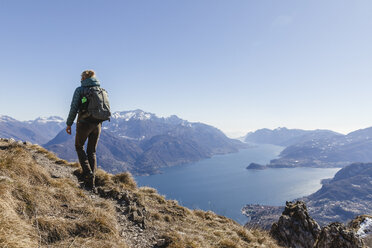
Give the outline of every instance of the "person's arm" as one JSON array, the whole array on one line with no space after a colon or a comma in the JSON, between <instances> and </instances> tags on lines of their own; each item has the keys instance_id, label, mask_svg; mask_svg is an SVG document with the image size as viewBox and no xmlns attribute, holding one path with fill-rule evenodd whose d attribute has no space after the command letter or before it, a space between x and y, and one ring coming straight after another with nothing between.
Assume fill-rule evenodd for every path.
<instances>
[{"instance_id":1,"label":"person's arm","mask_svg":"<svg viewBox=\"0 0 372 248\"><path fill-rule=\"evenodd\" d=\"M71 127L75 119L79 109L80 103L80 87L78 87L75 91L73 97L70 108L70 111L66 122L67 126L66 131L68 134L71 134Z\"/></svg>"}]
</instances>

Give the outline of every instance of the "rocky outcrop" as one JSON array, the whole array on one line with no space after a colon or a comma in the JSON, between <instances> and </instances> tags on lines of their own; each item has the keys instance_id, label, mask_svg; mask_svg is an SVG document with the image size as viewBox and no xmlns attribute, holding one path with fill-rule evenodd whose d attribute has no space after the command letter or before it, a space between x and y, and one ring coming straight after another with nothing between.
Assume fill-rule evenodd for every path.
<instances>
[{"instance_id":1,"label":"rocky outcrop","mask_svg":"<svg viewBox=\"0 0 372 248\"><path fill-rule=\"evenodd\" d=\"M286 206L284 211L278 222L273 224L270 232L273 237L278 241L280 245L287 247L295 247L312 248L321 230L318 224L309 216L305 203L301 201L298 201L294 203L290 202L286 202Z\"/></svg>"},{"instance_id":2,"label":"rocky outcrop","mask_svg":"<svg viewBox=\"0 0 372 248\"><path fill-rule=\"evenodd\" d=\"M318 238L314 248L341 248L339 247L346 248L360 248L364 247L362 241L353 230L346 227L341 223L332 223L323 228Z\"/></svg>"},{"instance_id":3,"label":"rocky outcrop","mask_svg":"<svg viewBox=\"0 0 372 248\"><path fill-rule=\"evenodd\" d=\"M285 247L296 248L359 248L366 247L362 239L366 237L358 233L368 234L369 226L366 220L370 220L366 216L357 218L354 220L347 226L341 223L332 223L320 229L318 223L309 216L305 203L302 201L298 201L294 203L290 202L286 202L286 206L278 222L273 224L270 232L273 237L277 240L279 244Z\"/></svg>"}]
</instances>

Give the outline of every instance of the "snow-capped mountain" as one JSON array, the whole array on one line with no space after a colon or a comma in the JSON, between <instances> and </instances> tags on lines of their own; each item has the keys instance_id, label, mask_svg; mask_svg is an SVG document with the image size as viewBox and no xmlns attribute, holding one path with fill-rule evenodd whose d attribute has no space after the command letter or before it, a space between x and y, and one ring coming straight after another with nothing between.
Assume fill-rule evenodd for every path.
<instances>
[{"instance_id":1,"label":"snow-capped mountain","mask_svg":"<svg viewBox=\"0 0 372 248\"><path fill-rule=\"evenodd\" d=\"M218 154L235 152L246 145L239 141L227 138L221 131L211 126L200 123L191 123L174 115L169 117L159 117L154 114L140 110L122 111L113 113L111 120L103 123L102 132L98 148L97 156L100 166L108 171L117 172L128 170L136 174L156 173L160 167L175 165L195 161ZM46 118L41 117L31 121L20 122L10 117L3 116L0 123L0 137L11 138L30 141L34 143L45 144L45 147L55 152L64 159L71 160L77 160L74 144L74 135L67 135L65 131L65 124L62 118L54 116Z\"/></svg>"},{"instance_id":2,"label":"snow-capped mountain","mask_svg":"<svg viewBox=\"0 0 372 248\"><path fill-rule=\"evenodd\" d=\"M60 117L54 116L46 118L47 117L40 117L34 120L26 121L19 121L9 116L1 115L0 118L0 137L7 138L13 138L17 140L25 140L29 141L33 143L43 144L47 142L55 136L64 126L64 120Z\"/></svg>"},{"instance_id":3,"label":"snow-capped mountain","mask_svg":"<svg viewBox=\"0 0 372 248\"><path fill-rule=\"evenodd\" d=\"M184 127L192 128L194 124L187 121L179 118L175 115L168 117L159 117L152 113L141 111L143 110L133 110L135 111L130 111L114 112L110 121L104 124L104 129L110 132L115 135L125 138L137 140L149 139L154 136L170 132L177 126Z\"/></svg>"},{"instance_id":4,"label":"snow-capped mountain","mask_svg":"<svg viewBox=\"0 0 372 248\"><path fill-rule=\"evenodd\" d=\"M64 124L64 119L58 116L52 116L48 117L38 117L37 119L33 120L26 121L26 123L33 124L37 123L38 124L56 123L58 123Z\"/></svg>"},{"instance_id":5,"label":"snow-capped mountain","mask_svg":"<svg viewBox=\"0 0 372 248\"><path fill-rule=\"evenodd\" d=\"M141 174L156 173L159 168L195 161L218 154L234 152L241 148L246 147L242 142L228 138L219 130L211 126L200 123L192 123L181 119L174 115L169 117L159 117L154 114L139 110L129 111L114 112L110 121L103 123L103 129L97 151L97 155L100 166L106 170L112 172L117 172L128 170L135 174ZM73 136L67 135L63 129L56 137L45 145L45 147L55 152L63 158L71 160L76 160Z\"/></svg>"},{"instance_id":6,"label":"snow-capped mountain","mask_svg":"<svg viewBox=\"0 0 372 248\"><path fill-rule=\"evenodd\" d=\"M135 111L130 111L114 112L112 115L112 119L119 120L129 121L132 120L148 120L153 118L157 118L155 114L147 112L145 112L141 110L133 110Z\"/></svg>"},{"instance_id":7,"label":"snow-capped mountain","mask_svg":"<svg viewBox=\"0 0 372 248\"><path fill-rule=\"evenodd\" d=\"M0 115L0 122L16 122L17 120L9 116L4 115Z\"/></svg>"}]
</instances>

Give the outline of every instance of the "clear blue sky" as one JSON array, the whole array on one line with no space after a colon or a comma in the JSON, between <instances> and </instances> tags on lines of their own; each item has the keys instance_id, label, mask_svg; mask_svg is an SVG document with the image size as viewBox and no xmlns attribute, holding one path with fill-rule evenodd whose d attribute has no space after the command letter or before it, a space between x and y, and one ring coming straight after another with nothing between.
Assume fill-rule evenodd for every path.
<instances>
[{"instance_id":1,"label":"clear blue sky","mask_svg":"<svg viewBox=\"0 0 372 248\"><path fill-rule=\"evenodd\" d=\"M129 110L138 108L164 116L175 114L190 121L198 121L213 125L230 134L240 134L263 127L271 128L282 127L310 129L330 129L344 133L357 129L372 126L372 1L366 0L311 0L305 1L291 0L163 0L101 1L0 0L0 70L1 76L0 113L22 120L34 119L39 116L59 115L66 118L74 89L80 84L80 73L85 69L94 69L104 88L109 91L113 111Z\"/></svg>"}]
</instances>

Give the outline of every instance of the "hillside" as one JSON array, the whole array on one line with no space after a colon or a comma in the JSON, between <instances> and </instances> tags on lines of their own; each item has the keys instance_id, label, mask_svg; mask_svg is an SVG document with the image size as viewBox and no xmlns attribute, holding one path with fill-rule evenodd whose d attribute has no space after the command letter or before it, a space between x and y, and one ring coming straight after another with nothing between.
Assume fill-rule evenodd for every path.
<instances>
[{"instance_id":1,"label":"hillside","mask_svg":"<svg viewBox=\"0 0 372 248\"><path fill-rule=\"evenodd\" d=\"M372 127L355 131L346 135L340 135L317 139L314 139L299 143L288 147L281 152L279 159L272 160L268 166L273 167L297 167L301 166L306 167L343 167L355 162L362 162L367 163L372 161Z\"/></svg>"},{"instance_id":2,"label":"hillside","mask_svg":"<svg viewBox=\"0 0 372 248\"><path fill-rule=\"evenodd\" d=\"M303 199L309 207L311 215L320 223L322 224L333 221L336 221L345 223L351 219L359 215L364 214L372 215L372 163L355 163L344 168L337 172L333 179L324 182L322 188L316 192L304 198Z\"/></svg>"},{"instance_id":3,"label":"hillside","mask_svg":"<svg viewBox=\"0 0 372 248\"><path fill-rule=\"evenodd\" d=\"M77 164L68 162L60 159L53 154L39 146L0 139L0 208L0 247L125 247L135 248L166 247L174 248L191 247L241 248L246 247L278 247L270 236L265 232L255 229L247 230L235 222L225 217L217 215L210 211L192 210L182 207L175 201L166 199L157 193L155 189L146 187L138 188L129 173L111 175L99 169L97 177L97 193L88 192L81 187L78 182L79 171Z\"/></svg>"}]
</instances>

